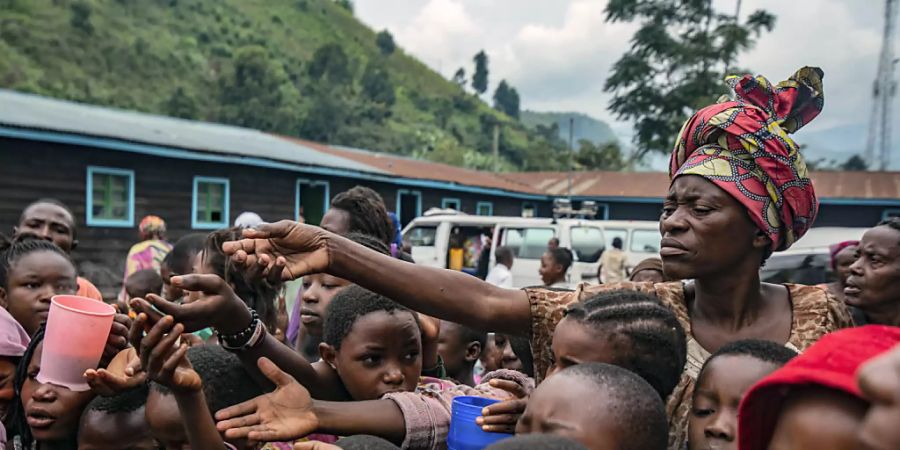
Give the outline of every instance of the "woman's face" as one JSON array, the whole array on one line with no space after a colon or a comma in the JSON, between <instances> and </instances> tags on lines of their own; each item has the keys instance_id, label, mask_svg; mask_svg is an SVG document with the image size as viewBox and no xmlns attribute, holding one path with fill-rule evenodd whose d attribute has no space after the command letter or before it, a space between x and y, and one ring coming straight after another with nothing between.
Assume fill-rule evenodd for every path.
<instances>
[{"instance_id":1,"label":"woman's face","mask_svg":"<svg viewBox=\"0 0 900 450\"><path fill-rule=\"evenodd\" d=\"M8 416L8 412L10 407L10 403L14 400L14 381L17 363L19 358L15 357L4 356L0 358L0 421L5 422Z\"/></svg>"},{"instance_id":2,"label":"woman's face","mask_svg":"<svg viewBox=\"0 0 900 450\"><path fill-rule=\"evenodd\" d=\"M762 253L769 242L768 238L760 233L741 204L727 193L702 177L689 175L676 178L665 201L660 223L662 237L660 253L666 274L673 279L701 279L727 270L731 271L749 258L754 258L758 266L762 259Z\"/></svg>"},{"instance_id":3,"label":"woman's face","mask_svg":"<svg viewBox=\"0 0 900 450\"><path fill-rule=\"evenodd\" d=\"M850 268L856 260L858 255L859 247L854 245L841 249L835 256L836 275L837 275L840 285L845 287L847 278L849 277L851 273Z\"/></svg>"},{"instance_id":4,"label":"woman's face","mask_svg":"<svg viewBox=\"0 0 900 450\"><path fill-rule=\"evenodd\" d=\"M49 311L51 298L56 295L63 294L75 294L77 290L77 274L74 266L67 258L53 251L35 251L19 258L9 269L6 289L4 290L7 307L10 313L22 326L29 335L33 334L41 324L46 321Z\"/></svg>"},{"instance_id":5,"label":"woman's face","mask_svg":"<svg viewBox=\"0 0 900 450\"><path fill-rule=\"evenodd\" d=\"M79 392L72 391L67 388L47 383L42 383L36 380L40 367L43 343L36 347L27 369L27 376L23 384L21 395L22 406L26 416L26 420L34 438L38 442L70 441L74 442L76 437L80 418L83 410L93 397L93 393L89 391Z\"/></svg>"}]
</instances>

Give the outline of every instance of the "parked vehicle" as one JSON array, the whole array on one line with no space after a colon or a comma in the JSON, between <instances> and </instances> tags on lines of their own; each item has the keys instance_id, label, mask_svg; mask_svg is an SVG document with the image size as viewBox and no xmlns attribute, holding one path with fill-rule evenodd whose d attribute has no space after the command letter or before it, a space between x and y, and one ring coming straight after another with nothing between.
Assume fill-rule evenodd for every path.
<instances>
[{"instance_id":1,"label":"parked vehicle","mask_svg":"<svg viewBox=\"0 0 900 450\"><path fill-rule=\"evenodd\" d=\"M793 283L813 285L831 282L835 280L835 275L832 270L829 249L830 245L849 240L859 240L867 228L820 227L811 229L787 251L774 253L760 270L761 281L775 283Z\"/></svg>"}]
</instances>

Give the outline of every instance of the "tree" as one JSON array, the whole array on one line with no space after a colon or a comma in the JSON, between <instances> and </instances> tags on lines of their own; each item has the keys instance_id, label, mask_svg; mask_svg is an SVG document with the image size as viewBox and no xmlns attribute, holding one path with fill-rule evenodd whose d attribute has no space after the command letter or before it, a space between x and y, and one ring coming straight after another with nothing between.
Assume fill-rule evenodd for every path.
<instances>
[{"instance_id":1,"label":"tree","mask_svg":"<svg viewBox=\"0 0 900 450\"><path fill-rule=\"evenodd\" d=\"M377 63L370 62L366 67L361 82L364 95L371 101L389 106L393 105L396 100L394 86L387 72L384 67Z\"/></svg>"},{"instance_id":2,"label":"tree","mask_svg":"<svg viewBox=\"0 0 900 450\"><path fill-rule=\"evenodd\" d=\"M762 9L752 13L744 23L739 23L735 16L716 13L710 0L618 0L607 3L605 19L609 22L639 22L641 26L631 39L631 48L615 64L603 88L614 95L609 106L619 119L635 121L635 143L639 157L651 151L668 152L678 131L691 112L715 101L719 95L725 93L721 80L738 54L752 47L761 33L773 29L775 17Z\"/></svg>"},{"instance_id":3,"label":"tree","mask_svg":"<svg viewBox=\"0 0 900 450\"><path fill-rule=\"evenodd\" d=\"M868 164L859 154L853 155L845 162L840 166L842 170L847 171L864 171L868 170Z\"/></svg>"},{"instance_id":4,"label":"tree","mask_svg":"<svg viewBox=\"0 0 900 450\"><path fill-rule=\"evenodd\" d=\"M71 3L70 6L71 15L70 24L75 28L81 30L88 34L92 34L94 30L93 24L91 23L92 5L86 1L81 0Z\"/></svg>"},{"instance_id":5,"label":"tree","mask_svg":"<svg viewBox=\"0 0 900 450\"><path fill-rule=\"evenodd\" d=\"M218 87L220 109L217 115L222 122L263 130L291 134L295 132L297 104L299 100L299 94L294 86L289 80L281 65L274 63L266 49L259 46L244 46L236 50L232 65L220 78Z\"/></svg>"},{"instance_id":6,"label":"tree","mask_svg":"<svg viewBox=\"0 0 900 450\"><path fill-rule=\"evenodd\" d=\"M183 87L178 86L163 106L167 115L186 119L199 119L199 109L195 98L186 91Z\"/></svg>"},{"instance_id":7,"label":"tree","mask_svg":"<svg viewBox=\"0 0 900 450\"><path fill-rule=\"evenodd\" d=\"M396 47L392 34L387 30L383 30L378 32L376 36L376 44L380 50L383 55L390 55L395 51Z\"/></svg>"},{"instance_id":8,"label":"tree","mask_svg":"<svg viewBox=\"0 0 900 450\"><path fill-rule=\"evenodd\" d=\"M480 95L485 93L487 91L488 83L488 57L483 50L474 56L475 70L471 80L473 89Z\"/></svg>"},{"instance_id":9,"label":"tree","mask_svg":"<svg viewBox=\"0 0 900 450\"><path fill-rule=\"evenodd\" d=\"M451 81L458 85L461 89L465 89L466 79L466 73L464 68L460 67L455 73Z\"/></svg>"},{"instance_id":10,"label":"tree","mask_svg":"<svg viewBox=\"0 0 900 450\"><path fill-rule=\"evenodd\" d=\"M516 89L509 86L505 80L502 80L498 85L493 96L494 102L494 108L514 118L519 119L519 106L520 100Z\"/></svg>"},{"instance_id":11,"label":"tree","mask_svg":"<svg viewBox=\"0 0 900 450\"><path fill-rule=\"evenodd\" d=\"M621 170L627 165L618 143L607 143L600 146L599 147L589 140L583 139L579 141L579 149L574 157L576 168L583 170L606 170L617 171Z\"/></svg>"},{"instance_id":12,"label":"tree","mask_svg":"<svg viewBox=\"0 0 900 450\"><path fill-rule=\"evenodd\" d=\"M349 60L341 45L334 43L329 43L318 48L315 52L307 70L309 75L316 81L323 81L338 84L348 85L352 83L353 79L349 66Z\"/></svg>"},{"instance_id":13,"label":"tree","mask_svg":"<svg viewBox=\"0 0 900 450\"><path fill-rule=\"evenodd\" d=\"M335 0L335 3L342 8L348 11L352 14L354 11L354 5L352 1L350 0Z\"/></svg>"}]
</instances>

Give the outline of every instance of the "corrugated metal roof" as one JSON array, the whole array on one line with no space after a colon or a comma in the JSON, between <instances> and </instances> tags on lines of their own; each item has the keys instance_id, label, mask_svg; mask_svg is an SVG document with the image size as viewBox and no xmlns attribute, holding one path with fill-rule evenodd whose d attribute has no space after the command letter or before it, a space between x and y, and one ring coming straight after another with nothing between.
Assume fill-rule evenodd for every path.
<instances>
[{"instance_id":1,"label":"corrugated metal roof","mask_svg":"<svg viewBox=\"0 0 900 450\"><path fill-rule=\"evenodd\" d=\"M186 120L137 112L91 105L0 89L0 124L18 127L117 139L154 145L209 152L269 159L303 165L319 166L384 174L383 170L354 160L314 150L298 142L288 141L260 131L246 128L203 122Z\"/></svg>"},{"instance_id":2,"label":"corrugated metal roof","mask_svg":"<svg viewBox=\"0 0 900 450\"><path fill-rule=\"evenodd\" d=\"M294 142L317 149L328 154L354 160L360 163L372 166L400 177L415 179L444 181L463 185L484 187L529 194L545 194L545 192L527 183L522 183L514 180L498 177L495 173L464 168L391 154L339 146L330 146L293 138L286 138Z\"/></svg>"}]
</instances>

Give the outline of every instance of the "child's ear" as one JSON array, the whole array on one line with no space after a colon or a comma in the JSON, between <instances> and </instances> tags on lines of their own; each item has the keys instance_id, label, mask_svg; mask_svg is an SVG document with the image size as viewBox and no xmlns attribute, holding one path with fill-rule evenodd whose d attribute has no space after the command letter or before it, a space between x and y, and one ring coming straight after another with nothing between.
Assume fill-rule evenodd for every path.
<instances>
[{"instance_id":1,"label":"child's ear","mask_svg":"<svg viewBox=\"0 0 900 450\"><path fill-rule=\"evenodd\" d=\"M465 360L468 362L472 362L477 361L480 357L482 352L482 348L480 342L476 341L471 341L468 345L466 349L466 353Z\"/></svg>"},{"instance_id":2,"label":"child's ear","mask_svg":"<svg viewBox=\"0 0 900 450\"><path fill-rule=\"evenodd\" d=\"M331 345L324 343L320 343L319 346L320 355L323 361L331 367L331 368L336 370L335 360L336 358L336 350Z\"/></svg>"},{"instance_id":3,"label":"child's ear","mask_svg":"<svg viewBox=\"0 0 900 450\"><path fill-rule=\"evenodd\" d=\"M0 287L0 307L5 308L3 309L8 309L8 301L7 292L5 288Z\"/></svg>"}]
</instances>

